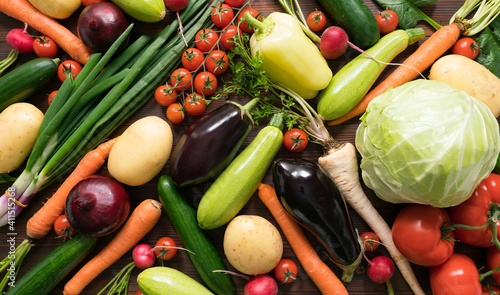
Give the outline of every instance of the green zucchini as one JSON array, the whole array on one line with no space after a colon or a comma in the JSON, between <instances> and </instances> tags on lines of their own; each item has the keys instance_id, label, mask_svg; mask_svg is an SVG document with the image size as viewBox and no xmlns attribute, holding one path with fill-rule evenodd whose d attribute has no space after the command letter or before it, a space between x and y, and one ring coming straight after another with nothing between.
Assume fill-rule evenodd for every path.
<instances>
[{"instance_id":1,"label":"green zucchini","mask_svg":"<svg viewBox=\"0 0 500 295\"><path fill-rule=\"evenodd\" d=\"M325 12L330 16L337 25L345 30L349 37L351 42L361 47L367 48L374 45L380 39L380 32L374 15L371 11L369 7L365 4L363 0L319 0L320 5L324 8Z\"/></svg>"},{"instance_id":2,"label":"green zucchini","mask_svg":"<svg viewBox=\"0 0 500 295\"><path fill-rule=\"evenodd\" d=\"M209 288L217 294L221 295L226 294L235 294L235 288L231 276L220 272L214 272L214 270L226 270L227 268L218 253L217 250L206 234L198 225L195 211L181 193L174 183L170 176L166 175L160 177L158 184L159 199L173 226L184 248L188 249L188 256L201 278Z\"/></svg>"},{"instance_id":3,"label":"green zucchini","mask_svg":"<svg viewBox=\"0 0 500 295\"><path fill-rule=\"evenodd\" d=\"M147 269L146 269L139 274L137 279L139 288L143 294L148 295L194 295L192 294L201 295L214 295L208 289L187 275L175 269L167 267L152 267Z\"/></svg>"},{"instance_id":4,"label":"green zucchini","mask_svg":"<svg viewBox=\"0 0 500 295\"><path fill-rule=\"evenodd\" d=\"M19 280L9 289L6 295L12 295L17 294L19 295L34 294L40 295L49 294L58 283L62 281L67 274L82 261L91 251L97 243L98 239L78 234L69 240L64 242L52 251L32 268Z\"/></svg>"},{"instance_id":5,"label":"green zucchini","mask_svg":"<svg viewBox=\"0 0 500 295\"><path fill-rule=\"evenodd\" d=\"M275 114L271 120L269 125L260 130L254 139L226 168L211 185L202 198L198 206L197 217L198 223L201 228L208 229L213 229L221 226L229 222L245 205L257 189L259 184L262 180L282 144L283 138L282 128L283 120L283 114Z\"/></svg>"},{"instance_id":6,"label":"green zucchini","mask_svg":"<svg viewBox=\"0 0 500 295\"><path fill-rule=\"evenodd\" d=\"M8 106L14 103L22 101L45 88L57 74L59 59L41 58L36 58L25 63L17 67L0 78L0 113Z\"/></svg>"},{"instance_id":7,"label":"green zucchini","mask_svg":"<svg viewBox=\"0 0 500 295\"><path fill-rule=\"evenodd\" d=\"M418 28L417 29L401 30L394 31L386 35L382 38L372 47L365 52L375 59L373 59L362 53L352 60L334 75L328 86L320 94L317 109L319 114L326 120L331 120L339 118L349 112L365 95L376 81L389 62L390 62L410 45L425 37L424 29Z\"/></svg>"}]
</instances>

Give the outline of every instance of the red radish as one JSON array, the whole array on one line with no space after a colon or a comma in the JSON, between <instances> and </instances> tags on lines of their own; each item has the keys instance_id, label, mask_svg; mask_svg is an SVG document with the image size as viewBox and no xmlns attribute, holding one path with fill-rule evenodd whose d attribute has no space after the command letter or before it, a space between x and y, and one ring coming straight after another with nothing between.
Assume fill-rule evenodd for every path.
<instances>
[{"instance_id":1,"label":"red radish","mask_svg":"<svg viewBox=\"0 0 500 295\"><path fill-rule=\"evenodd\" d=\"M15 50L22 54L27 54L33 52L33 46L34 38L27 33L26 30L15 28L17 29L13 29L7 34L6 39L7 43Z\"/></svg>"},{"instance_id":2,"label":"red radish","mask_svg":"<svg viewBox=\"0 0 500 295\"><path fill-rule=\"evenodd\" d=\"M377 256L368 261L367 274L372 281L376 283L384 283L390 280L394 273L395 266L392 260L386 256Z\"/></svg>"},{"instance_id":3,"label":"red radish","mask_svg":"<svg viewBox=\"0 0 500 295\"><path fill-rule=\"evenodd\" d=\"M244 288L244 295L278 295L278 286L275 280L270 276L266 274L261 274L253 277L247 282Z\"/></svg>"},{"instance_id":4,"label":"red radish","mask_svg":"<svg viewBox=\"0 0 500 295\"><path fill-rule=\"evenodd\" d=\"M330 26L324 31L321 37L320 46L320 50L323 56L327 59L335 59L343 55L346 51L349 45L349 38L346 32L341 28L337 26Z\"/></svg>"},{"instance_id":5,"label":"red radish","mask_svg":"<svg viewBox=\"0 0 500 295\"><path fill-rule=\"evenodd\" d=\"M139 269L145 269L153 266L155 263L156 258L154 250L152 247L146 244L138 244L133 250L132 255L134 263Z\"/></svg>"},{"instance_id":6,"label":"red radish","mask_svg":"<svg viewBox=\"0 0 500 295\"><path fill-rule=\"evenodd\" d=\"M165 7L170 11L175 12L177 12L186 8L189 2L189 0L164 0Z\"/></svg>"}]
</instances>

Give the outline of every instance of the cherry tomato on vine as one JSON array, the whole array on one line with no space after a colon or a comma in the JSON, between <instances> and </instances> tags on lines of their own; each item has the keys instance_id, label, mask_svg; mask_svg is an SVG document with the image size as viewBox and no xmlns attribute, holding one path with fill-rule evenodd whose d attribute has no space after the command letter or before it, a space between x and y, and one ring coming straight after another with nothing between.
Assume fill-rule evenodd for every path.
<instances>
[{"instance_id":1,"label":"cherry tomato on vine","mask_svg":"<svg viewBox=\"0 0 500 295\"><path fill-rule=\"evenodd\" d=\"M60 81L63 82L65 81L67 74L71 74L73 77L73 79L79 74L82 69L82 66L77 62L73 60L68 60L61 62L58 67L58 71L57 74Z\"/></svg>"},{"instance_id":2,"label":"cherry tomato on vine","mask_svg":"<svg viewBox=\"0 0 500 295\"><path fill-rule=\"evenodd\" d=\"M205 111L207 106L203 96L197 93L191 93L187 95L187 96L184 103L184 108L187 113L192 116L198 116L202 115Z\"/></svg>"},{"instance_id":3,"label":"cherry tomato on vine","mask_svg":"<svg viewBox=\"0 0 500 295\"><path fill-rule=\"evenodd\" d=\"M430 283L433 295L438 295L442 294L451 295L462 295L466 294L471 295L480 295L482 291L482 288L480 283L478 270L473 260L464 254L459 253L455 253L445 262L435 267L431 267L429 270Z\"/></svg>"},{"instance_id":4,"label":"cherry tomato on vine","mask_svg":"<svg viewBox=\"0 0 500 295\"><path fill-rule=\"evenodd\" d=\"M379 28L380 33L385 34L389 33L395 30L397 27L399 21L398 16L394 11L390 10L385 10L381 12L375 17Z\"/></svg>"},{"instance_id":5,"label":"cherry tomato on vine","mask_svg":"<svg viewBox=\"0 0 500 295\"><path fill-rule=\"evenodd\" d=\"M170 76L170 86L177 91L182 91L190 89L192 84L192 75L190 71L188 69L184 68L179 68L175 70L174 70Z\"/></svg>"},{"instance_id":6,"label":"cherry tomato on vine","mask_svg":"<svg viewBox=\"0 0 500 295\"><path fill-rule=\"evenodd\" d=\"M480 50L480 48L477 42L473 39L469 37L465 37L460 39L456 42L452 48L452 53L462 55L471 59L475 59L478 55Z\"/></svg>"},{"instance_id":7,"label":"cherry tomato on vine","mask_svg":"<svg viewBox=\"0 0 500 295\"><path fill-rule=\"evenodd\" d=\"M65 214L61 214L63 215L58 216L55 221L54 224L54 229L58 237L64 238L62 239L65 240L72 237L76 234L76 232L71 226Z\"/></svg>"},{"instance_id":8,"label":"cherry tomato on vine","mask_svg":"<svg viewBox=\"0 0 500 295\"><path fill-rule=\"evenodd\" d=\"M184 68L188 69L190 71L195 71L201 68L205 58L205 57L202 51L197 48L187 48L183 53L181 58L181 62Z\"/></svg>"},{"instance_id":9,"label":"cherry tomato on vine","mask_svg":"<svg viewBox=\"0 0 500 295\"><path fill-rule=\"evenodd\" d=\"M212 95L217 89L217 80L216 76L212 73L207 71L204 71L199 73L195 76L194 83L194 90L198 93L203 95L206 96Z\"/></svg>"},{"instance_id":10,"label":"cherry tomato on vine","mask_svg":"<svg viewBox=\"0 0 500 295\"><path fill-rule=\"evenodd\" d=\"M56 93L57 95L58 90L55 90L51 92L48 96L48 105L50 105L55 97Z\"/></svg>"},{"instance_id":11,"label":"cherry tomato on vine","mask_svg":"<svg viewBox=\"0 0 500 295\"><path fill-rule=\"evenodd\" d=\"M213 29L207 28L203 28L205 29L202 29L196 34L195 39L195 44L196 48L197 48L203 52L209 52L215 46L218 41L219 37L217 33Z\"/></svg>"},{"instance_id":12,"label":"cherry tomato on vine","mask_svg":"<svg viewBox=\"0 0 500 295\"><path fill-rule=\"evenodd\" d=\"M238 26L234 25L230 25L223 29L222 34L220 41L222 45L225 49L229 50L235 47L233 38L237 35L241 35L242 34L241 30Z\"/></svg>"},{"instance_id":13,"label":"cherry tomato on vine","mask_svg":"<svg viewBox=\"0 0 500 295\"><path fill-rule=\"evenodd\" d=\"M227 55L224 51L215 49L211 52L208 57L206 61L206 67L208 71L216 75L220 75L226 72L229 66L229 59Z\"/></svg>"},{"instance_id":14,"label":"cherry tomato on vine","mask_svg":"<svg viewBox=\"0 0 500 295\"><path fill-rule=\"evenodd\" d=\"M166 114L168 120L175 124L181 123L184 119L185 117L184 110L180 104L178 103L173 103L167 107Z\"/></svg>"},{"instance_id":15,"label":"cherry tomato on vine","mask_svg":"<svg viewBox=\"0 0 500 295\"><path fill-rule=\"evenodd\" d=\"M232 7L240 7L244 4L246 0L225 0L224 2L228 5Z\"/></svg>"},{"instance_id":16,"label":"cherry tomato on vine","mask_svg":"<svg viewBox=\"0 0 500 295\"><path fill-rule=\"evenodd\" d=\"M282 283L291 283L295 281L297 277L298 272L298 268L296 263L292 260L284 258L280 260L274 269L274 274L276 278L276 279Z\"/></svg>"},{"instance_id":17,"label":"cherry tomato on vine","mask_svg":"<svg viewBox=\"0 0 500 295\"><path fill-rule=\"evenodd\" d=\"M379 246L380 243L379 238L375 233L371 232L363 232L360 236L364 246L364 250L367 251L372 252L376 250Z\"/></svg>"},{"instance_id":18,"label":"cherry tomato on vine","mask_svg":"<svg viewBox=\"0 0 500 295\"><path fill-rule=\"evenodd\" d=\"M500 267L500 252L495 246L491 246L493 247L488 248L486 254L487 268L488 266L489 270L494 270ZM497 284L500 284L500 271L496 271L491 275Z\"/></svg>"},{"instance_id":19,"label":"cherry tomato on vine","mask_svg":"<svg viewBox=\"0 0 500 295\"><path fill-rule=\"evenodd\" d=\"M43 36L35 38L33 44L33 49L35 53L38 57L53 58L57 55L58 49L58 45L51 38L44 36Z\"/></svg>"},{"instance_id":20,"label":"cherry tomato on vine","mask_svg":"<svg viewBox=\"0 0 500 295\"><path fill-rule=\"evenodd\" d=\"M158 87L155 91L154 95L156 102L162 106L168 106L175 102L177 99L177 91L174 89L169 85L163 84Z\"/></svg>"},{"instance_id":21,"label":"cherry tomato on vine","mask_svg":"<svg viewBox=\"0 0 500 295\"><path fill-rule=\"evenodd\" d=\"M243 8L245 9L241 10L238 16L238 22L240 29L244 32L248 33L252 33L254 32L254 28L250 25L249 25L247 21L244 20L244 15L247 11L254 17L259 20L263 20L260 14L256 9L250 8Z\"/></svg>"},{"instance_id":22,"label":"cherry tomato on vine","mask_svg":"<svg viewBox=\"0 0 500 295\"><path fill-rule=\"evenodd\" d=\"M307 146L308 144L308 137L306 133L302 130L298 128L293 128L285 132L283 139L283 143L286 149L292 152L300 152L304 150Z\"/></svg>"},{"instance_id":23,"label":"cherry tomato on vine","mask_svg":"<svg viewBox=\"0 0 500 295\"><path fill-rule=\"evenodd\" d=\"M157 257L164 261L172 259L176 254L177 252L177 244L175 240L170 237L161 237L157 242L155 246L155 253Z\"/></svg>"},{"instance_id":24,"label":"cherry tomato on vine","mask_svg":"<svg viewBox=\"0 0 500 295\"><path fill-rule=\"evenodd\" d=\"M218 4L212 9L211 16L212 21L217 27L222 28L223 28L230 24L234 16L234 13L230 6L226 4Z\"/></svg>"},{"instance_id":25,"label":"cherry tomato on vine","mask_svg":"<svg viewBox=\"0 0 500 295\"><path fill-rule=\"evenodd\" d=\"M326 18L324 14L320 11L317 10L310 13L307 19L307 24L310 29L315 32L318 32L323 30L326 26Z\"/></svg>"}]
</instances>

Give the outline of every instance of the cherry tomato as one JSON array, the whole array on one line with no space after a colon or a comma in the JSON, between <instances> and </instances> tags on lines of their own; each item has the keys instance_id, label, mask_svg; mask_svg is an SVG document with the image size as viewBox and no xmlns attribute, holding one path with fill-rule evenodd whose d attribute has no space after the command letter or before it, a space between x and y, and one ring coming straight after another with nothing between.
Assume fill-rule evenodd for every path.
<instances>
[{"instance_id":1,"label":"cherry tomato","mask_svg":"<svg viewBox=\"0 0 500 295\"><path fill-rule=\"evenodd\" d=\"M166 115L168 120L175 124L181 123L184 119L185 117L184 110L180 104L178 103L173 103L167 107Z\"/></svg>"},{"instance_id":2,"label":"cherry tomato","mask_svg":"<svg viewBox=\"0 0 500 295\"><path fill-rule=\"evenodd\" d=\"M491 285L487 284L489 285L484 285L482 288L482 295L500 295L500 286L496 285Z\"/></svg>"},{"instance_id":3,"label":"cherry tomato","mask_svg":"<svg viewBox=\"0 0 500 295\"><path fill-rule=\"evenodd\" d=\"M452 53L462 55L471 59L475 59L478 55L480 50L480 48L477 42L473 39L469 37L465 37L460 39L456 42L452 48Z\"/></svg>"},{"instance_id":4,"label":"cherry tomato","mask_svg":"<svg viewBox=\"0 0 500 295\"><path fill-rule=\"evenodd\" d=\"M189 70L190 71L195 71L202 67L205 57L202 51L197 48L187 48L182 55L181 60L183 67Z\"/></svg>"},{"instance_id":5,"label":"cherry tomato","mask_svg":"<svg viewBox=\"0 0 500 295\"><path fill-rule=\"evenodd\" d=\"M210 72L204 71L197 74L194 80L194 90L198 93L207 96L211 95L216 91L217 87L217 80L216 76L212 73Z\"/></svg>"},{"instance_id":6,"label":"cherry tomato","mask_svg":"<svg viewBox=\"0 0 500 295\"><path fill-rule=\"evenodd\" d=\"M246 0L225 0L224 2L228 5L232 7L240 7L244 4Z\"/></svg>"},{"instance_id":7,"label":"cherry tomato","mask_svg":"<svg viewBox=\"0 0 500 295\"><path fill-rule=\"evenodd\" d=\"M65 240L72 237L76 234L76 232L71 226L65 214L61 214L63 215L58 216L55 221L54 224L54 229L57 235L57 237L62 237L64 241Z\"/></svg>"},{"instance_id":8,"label":"cherry tomato","mask_svg":"<svg viewBox=\"0 0 500 295\"><path fill-rule=\"evenodd\" d=\"M479 273L473 260L464 254L458 253L454 253L450 258L443 263L429 269L430 283L433 295L462 295L466 294L471 295L481 295L482 289L479 279Z\"/></svg>"},{"instance_id":9,"label":"cherry tomato","mask_svg":"<svg viewBox=\"0 0 500 295\"><path fill-rule=\"evenodd\" d=\"M295 281L297 277L298 272L298 268L296 263L292 260L284 258L280 260L274 269L274 274L276 278L276 279L282 283L291 283Z\"/></svg>"},{"instance_id":10,"label":"cherry tomato","mask_svg":"<svg viewBox=\"0 0 500 295\"><path fill-rule=\"evenodd\" d=\"M36 55L39 57L53 58L57 55L58 49L57 43L48 37L44 36L41 36L36 38L33 43L33 49Z\"/></svg>"},{"instance_id":11,"label":"cherry tomato","mask_svg":"<svg viewBox=\"0 0 500 295\"><path fill-rule=\"evenodd\" d=\"M155 246L155 252L156 256L163 260L169 260L171 259L176 255L177 251L177 244L175 240L170 237L161 237L157 242Z\"/></svg>"},{"instance_id":12,"label":"cherry tomato","mask_svg":"<svg viewBox=\"0 0 500 295\"><path fill-rule=\"evenodd\" d=\"M64 82L67 74L71 74L73 78L73 79L79 74L82 69L82 67L80 64L73 60L67 60L62 62L61 62L58 67L58 71L57 73L58 77L61 82Z\"/></svg>"},{"instance_id":13,"label":"cherry tomato","mask_svg":"<svg viewBox=\"0 0 500 295\"><path fill-rule=\"evenodd\" d=\"M220 41L223 47L228 50L232 49L235 47L233 38L237 35L241 35L242 33L239 27L234 25L230 25L223 29L222 34Z\"/></svg>"},{"instance_id":14,"label":"cherry tomato","mask_svg":"<svg viewBox=\"0 0 500 295\"><path fill-rule=\"evenodd\" d=\"M320 11L317 11L317 10L310 13L307 19L307 24L310 29L315 32L318 32L323 30L326 26L326 18L324 14Z\"/></svg>"},{"instance_id":15,"label":"cherry tomato","mask_svg":"<svg viewBox=\"0 0 500 295\"><path fill-rule=\"evenodd\" d=\"M379 28L380 33L385 34L389 33L395 30L397 26L399 21L398 16L394 11L389 10L385 10L381 12L375 17Z\"/></svg>"},{"instance_id":16,"label":"cherry tomato","mask_svg":"<svg viewBox=\"0 0 500 295\"><path fill-rule=\"evenodd\" d=\"M490 270L494 270L500 267L500 251L494 246L491 247L487 249L486 256L487 266ZM497 284L500 284L500 271L497 271L492 274L492 278L496 281Z\"/></svg>"},{"instance_id":17,"label":"cherry tomato","mask_svg":"<svg viewBox=\"0 0 500 295\"><path fill-rule=\"evenodd\" d=\"M259 20L263 20L260 14L256 9L250 8L243 8L245 9L241 10L238 16L238 20L239 28L244 32L249 33L253 33L254 29L248 22L244 20L244 15L247 11L254 17Z\"/></svg>"},{"instance_id":18,"label":"cherry tomato","mask_svg":"<svg viewBox=\"0 0 500 295\"><path fill-rule=\"evenodd\" d=\"M192 75L190 71L188 69L184 68L179 68L175 70L171 73L170 80L170 85L172 85L172 88L176 90L177 91L182 91L190 89L192 84Z\"/></svg>"},{"instance_id":19,"label":"cherry tomato","mask_svg":"<svg viewBox=\"0 0 500 295\"><path fill-rule=\"evenodd\" d=\"M51 92L48 96L48 105L50 105L55 97L58 91L59 90L55 90Z\"/></svg>"},{"instance_id":20,"label":"cherry tomato","mask_svg":"<svg viewBox=\"0 0 500 295\"><path fill-rule=\"evenodd\" d=\"M229 66L229 60L227 55L224 51L220 50L213 50L209 55L206 61L206 67L208 71L216 75L220 75L227 71L227 70Z\"/></svg>"},{"instance_id":21,"label":"cherry tomato","mask_svg":"<svg viewBox=\"0 0 500 295\"><path fill-rule=\"evenodd\" d=\"M82 4L85 6L88 6L95 3L100 2L104 2L107 0L82 0Z\"/></svg>"},{"instance_id":22,"label":"cherry tomato","mask_svg":"<svg viewBox=\"0 0 500 295\"><path fill-rule=\"evenodd\" d=\"M217 27L222 28L223 28L230 24L234 16L234 13L230 6L226 4L218 4L212 9L211 16L212 21Z\"/></svg>"},{"instance_id":23,"label":"cherry tomato","mask_svg":"<svg viewBox=\"0 0 500 295\"><path fill-rule=\"evenodd\" d=\"M158 104L162 106L168 106L175 102L177 99L177 91L174 89L169 85L163 84L158 87L155 91L154 97Z\"/></svg>"},{"instance_id":24,"label":"cherry tomato","mask_svg":"<svg viewBox=\"0 0 500 295\"><path fill-rule=\"evenodd\" d=\"M302 151L307 147L308 143L308 137L306 133L302 130L298 128L293 128L285 132L283 139L283 143L286 149L293 152L300 152Z\"/></svg>"},{"instance_id":25,"label":"cherry tomato","mask_svg":"<svg viewBox=\"0 0 500 295\"><path fill-rule=\"evenodd\" d=\"M192 116L198 116L202 115L205 111L207 106L203 96L197 93L192 93L188 94L184 103L184 107L186 112Z\"/></svg>"},{"instance_id":26,"label":"cherry tomato","mask_svg":"<svg viewBox=\"0 0 500 295\"><path fill-rule=\"evenodd\" d=\"M364 246L364 250L367 251L372 252L376 250L379 246L380 242L378 237L375 233L371 232L363 232L360 236Z\"/></svg>"},{"instance_id":27,"label":"cherry tomato","mask_svg":"<svg viewBox=\"0 0 500 295\"><path fill-rule=\"evenodd\" d=\"M404 207L397 215L393 223L392 230L392 236L396 246L403 256L413 263L423 266L436 266L446 261L453 253L455 241L453 232L442 232L442 228L450 223L450 218L446 210L442 208L433 207L429 205L417 204L411 204Z\"/></svg>"},{"instance_id":28,"label":"cherry tomato","mask_svg":"<svg viewBox=\"0 0 500 295\"><path fill-rule=\"evenodd\" d=\"M208 52L213 49L218 41L218 35L213 29L205 28L203 29L202 29L196 34L195 39L195 44L196 48L197 48L203 52Z\"/></svg>"}]
</instances>

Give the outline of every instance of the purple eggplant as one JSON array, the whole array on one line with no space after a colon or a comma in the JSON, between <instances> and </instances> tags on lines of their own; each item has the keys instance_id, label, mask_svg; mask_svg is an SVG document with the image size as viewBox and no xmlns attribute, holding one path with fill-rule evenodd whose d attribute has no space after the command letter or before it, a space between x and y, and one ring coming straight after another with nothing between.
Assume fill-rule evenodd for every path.
<instances>
[{"instance_id":1,"label":"purple eggplant","mask_svg":"<svg viewBox=\"0 0 500 295\"><path fill-rule=\"evenodd\" d=\"M175 184L181 187L193 186L207 181L216 177L231 161L235 157L244 141L253 127L254 123L249 111L258 101L258 97L242 106L234 102L227 102L215 110L204 115L188 128L179 140L174 149L171 160L171 176Z\"/></svg>"}]
</instances>

